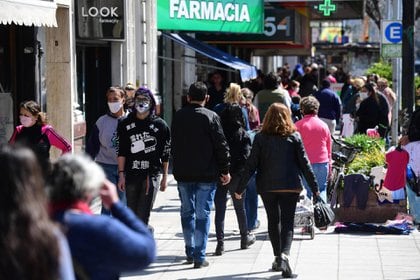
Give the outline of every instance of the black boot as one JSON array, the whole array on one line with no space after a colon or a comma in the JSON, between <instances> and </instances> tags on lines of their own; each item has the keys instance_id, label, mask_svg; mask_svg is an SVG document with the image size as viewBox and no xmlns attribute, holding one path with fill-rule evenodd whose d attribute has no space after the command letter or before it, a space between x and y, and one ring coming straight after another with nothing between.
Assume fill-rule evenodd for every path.
<instances>
[{"instance_id":1,"label":"black boot","mask_svg":"<svg viewBox=\"0 0 420 280\"><path fill-rule=\"evenodd\" d=\"M288 278L292 277L292 270L289 263L289 256L285 255L287 254L282 254L281 257L280 270L283 271L282 276L286 278Z\"/></svg>"},{"instance_id":2,"label":"black boot","mask_svg":"<svg viewBox=\"0 0 420 280\"><path fill-rule=\"evenodd\" d=\"M215 252L215 254L213 255L220 256L224 253L224 242L222 241L218 241Z\"/></svg>"},{"instance_id":3,"label":"black boot","mask_svg":"<svg viewBox=\"0 0 420 280\"><path fill-rule=\"evenodd\" d=\"M255 243L256 239L255 235L253 234L248 233L247 235L241 236L241 249L246 249L250 246Z\"/></svg>"}]
</instances>

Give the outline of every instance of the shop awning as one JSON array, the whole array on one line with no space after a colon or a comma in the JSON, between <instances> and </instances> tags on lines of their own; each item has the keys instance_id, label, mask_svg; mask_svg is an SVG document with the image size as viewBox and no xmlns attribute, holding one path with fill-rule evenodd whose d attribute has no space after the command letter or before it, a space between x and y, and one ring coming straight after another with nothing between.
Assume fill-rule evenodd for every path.
<instances>
[{"instance_id":1,"label":"shop awning","mask_svg":"<svg viewBox=\"0 0 420 280\"><path fill-rule=\"evenodd\" d=\"M0 0L0 24L12 24L30 26L34 25L35 26L57 27L56 12L57 4L53 1L29 0Z\"/></svg>"},{"instance_id":2,"label":"shop awning","mask_svg":"<svg viewBox=\"0 0 420 280\"><path fill-rule=\"evenodd\" d=\"M215 47L209 45L201 41L195 39L185 34L175 33L167 33L161 32L164 36L184 46L192 49L197 52L214 60L227 66L240 71L241 81L247 81L253 79L257 77L257 68L249 63L231 55Z\"/></svg>"}]
</instances>

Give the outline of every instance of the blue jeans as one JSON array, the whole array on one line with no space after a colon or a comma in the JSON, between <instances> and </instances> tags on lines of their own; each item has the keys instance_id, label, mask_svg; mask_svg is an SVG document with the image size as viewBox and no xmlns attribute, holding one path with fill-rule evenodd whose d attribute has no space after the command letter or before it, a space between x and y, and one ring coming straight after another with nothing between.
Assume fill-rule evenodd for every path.
<instances>
[{"instance_id":1,"label":"blue jeans","mask_svg":"<svg viewBox=\"0 0 420 280\"><path fill-rule=\"evenodd\" d=\"M256 186L256 173L254 173L248 182L246 189L245 198L245 206L247 219L248 231L249 231L253 229L257 226L258 215L258 196Z\"/></svg>"},{"instance_id":2,"label":"blue jeans","mask_svg":"<svg viewBox=\"0 0 420 280\"><path fill-rule=\"evenodd\" d=\"M317 163L311 164L314 173L317 180L318 185L320 193L320 197L322 198L324 202L327 202L327 185L328 171L329 167L328 166L328 162L324 163ZM311 200L312 196L312 192L305 178L303 178L303 183L307 192L307 195Z\"/></svg>"},{"instance_id":3,"label":"blue jeans","mask_svg":"<svg viewBox=\"0 0 420 280\"><path fill-rule=\"evenodd\" d=\"M415 223L420 224L420 196L417 196L415 192L407 185L406 188L407 198L409 206L409 213L413 218Z\"/></svg>"},{"instance_id":4,"label":"blue jeans","mask_svg":"<svg viewBox=\"0 0 420 280\"><path fill-rule=\"evenodd\" d=\"M117 185L118 181L118 166L116 165L97 162L97 164L101 166L105 174L107 179L116 185ZM126 197L125 192L120 191L117 187L117 189L118 195L121 202L125 205L127 204L126 201ZM111 214L110 210L106 209L102 204L101 214L110 216Z\"/></svg>"},{"instance_id":5,"label":"blue jeans","mask_svg":"<svg viewBox=\"0 0 420 280\"><path fill-rule=\"evenodd\" d=\"M185 250L187 258L192 258L194 261L199 263L205 260L206 249L210 225L210 214L216 190L216 182L207 183L193 182L178 182L178 190L181 203L181 221L185 245Z\"/></svg>"}]
</instances>

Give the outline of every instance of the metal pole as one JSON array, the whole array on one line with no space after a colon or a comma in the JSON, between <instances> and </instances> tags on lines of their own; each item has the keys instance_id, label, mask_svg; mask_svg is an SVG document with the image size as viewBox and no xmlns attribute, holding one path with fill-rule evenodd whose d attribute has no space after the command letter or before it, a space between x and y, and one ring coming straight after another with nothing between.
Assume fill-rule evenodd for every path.
<instances>
[{"instance_id":1,"label":"metal pole","mask_svg":"<svg viewBox=\"0 0 420 280\"><path fill-rule=\"evenodd\" d=\"M402 54L403 58L402 77L403 75L402 92L403 93L402 100L402 104L403 108L407 108L407 112L411 114L413 112L414 98L415 93L414 84L414 34L415 12L415 1L411 0L403 0L403 7L399 10L403 10L403 17L402 21L403 27Z\"/></svg>"},{"instance_id":2,"label":"metal pole","mask_svg":"<svg viewBox=\"0 0 420 280\"><path fill-rule=\"evenodd\" d=\"M41 60L44 53L42 46L40 41L36 41L37 55L37 66L38 76L38 92L37 101L41 108L41 111L46 112L46 102L45 97L42 92L42 69Z\"/></svg>"},{"instance_id":3,"label":"metal pole","mask_svg":"<svg viewBox=\"0 0 420 280\"><path fill-rule=\"evenodd\" d=\"M398 114L401 102L402 94L401 80L402 78L402 58L395 58L392 62L393 75L392 80L393 78L393 87L397 97L392 109L393 113L392 115L391 140L391 145L396 145L398 140ZM397 20L401 20L402 16L401 0L393 0L392 10L394 11L394 14L387 19ZM388 9L391 10L391 6L388 6Z\"/></svg>"}]
</instances>

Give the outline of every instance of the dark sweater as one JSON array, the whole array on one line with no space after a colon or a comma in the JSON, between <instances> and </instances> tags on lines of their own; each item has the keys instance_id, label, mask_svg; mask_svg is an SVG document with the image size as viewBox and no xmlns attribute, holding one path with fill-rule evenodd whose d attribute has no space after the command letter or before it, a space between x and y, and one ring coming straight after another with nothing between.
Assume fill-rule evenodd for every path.
<instances>
[{"instance_id":1,"label":"dark sweater","mask_svg":"<svg viewBox=\"0 0 420 280\"><path fill-rule=\"evenodd\" d=\"M386 128L389 126L388 119L388 105L386 99L382 96L378 94L379 104L372 95L361 102L360 106L356 113L357 117L359 118L356 133L366 134L367 129L374 128L378 126L381 137L384 137Z\"/></svg>"},{"instance_id":2,"label":"dark sweater","mask_svg":"<svg viewBox=\"0 0 420 280\"><path fill-rule=\"evenodd\" d=\"M340 119L341 113L341 101L337 94L329 88L322 88L321 90L315 93L314 92L314 97L319 101L320 105L318 113L318 117L327 119L332 120L336 120L338 124Z\"/></svg>"}]
</instances>

